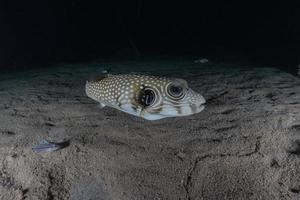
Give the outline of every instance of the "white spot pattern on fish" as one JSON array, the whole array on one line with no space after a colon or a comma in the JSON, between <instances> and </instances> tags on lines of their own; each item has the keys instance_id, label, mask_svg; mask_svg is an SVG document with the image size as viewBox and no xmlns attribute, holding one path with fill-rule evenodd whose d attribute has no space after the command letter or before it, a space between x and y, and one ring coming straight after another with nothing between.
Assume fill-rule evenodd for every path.
<instances>
[{"instance_id":1,"label":"white spot pattern on fish","mask_svg":"<svg viewBox=\"0 0 300 200\"><path fill-rule=\"evenodd\" d=\"M186 81L182 79L174 79L163 77L133 74L115 75L107 74L107 75L92 79L86 82L86 92L87 96L100 103L100 107L109 106L133 115L141 117L148 120L155 120L168 117L185 116L198 113L204 109L205 100L202 95L199 94L190 89Z\"/></svg>"}]
</instances>

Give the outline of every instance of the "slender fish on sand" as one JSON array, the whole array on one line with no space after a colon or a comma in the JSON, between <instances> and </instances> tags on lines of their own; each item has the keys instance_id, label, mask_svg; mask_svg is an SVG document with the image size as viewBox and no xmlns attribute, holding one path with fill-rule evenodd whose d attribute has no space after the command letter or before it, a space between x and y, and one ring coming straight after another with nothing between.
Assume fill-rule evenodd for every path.
<instances>
[{"instance_id":1,"label":"slender fish on sand","mask_svg":"<svg viewBox=\"0 0 300 200\"><path fill-rule=\"evenodd\" d=\"M46 140L43 140L41 143L32 148L33 151L38 153L45 152L50 152L54 151L67 147L69 145L69 141L67 141L59 143L50 142Z\"/></svg>"}]
</instances>

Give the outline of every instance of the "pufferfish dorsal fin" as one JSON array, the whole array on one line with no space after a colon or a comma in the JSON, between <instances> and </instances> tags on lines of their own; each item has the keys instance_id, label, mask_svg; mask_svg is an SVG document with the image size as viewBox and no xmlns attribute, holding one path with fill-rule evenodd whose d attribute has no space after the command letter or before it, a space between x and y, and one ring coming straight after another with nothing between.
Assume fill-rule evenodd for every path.
<instances>
[{"instance_id":1,"label":"pufferfish dorsal fin","mask_svg":"<svg viewBox=\"0 0 300 200\"><path fill-rule=\"evenodd\" d=\"M90 77L88 80L88 82L97 82L103 80L103 79L108 77L112 74L108 73L111 71L107 69L106 69L102 71L100 75Z\"/></svg>"}]
</instances>

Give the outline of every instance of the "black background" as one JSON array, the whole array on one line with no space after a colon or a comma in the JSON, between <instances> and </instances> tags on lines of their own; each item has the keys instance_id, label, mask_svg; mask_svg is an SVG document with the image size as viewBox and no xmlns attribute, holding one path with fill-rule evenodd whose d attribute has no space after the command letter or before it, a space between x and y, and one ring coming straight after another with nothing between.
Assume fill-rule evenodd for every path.
<instances>
[{"instance_id":1,"label":"black background","mask_svg":"<svg viewBox=\"0 0 300 200\"><path fill-rule=\"evenodd\" d=\"M113 0L101 0L95 1L81 0L41 1L1 1L0 9L0 24L1 28L0 37L0 69L14 69L45 66L60 62L85 62L100 59L143 59L151 57L176 57L180 56L197 57L206 56L210 58L229 60L245 60L253 63L279 65L290 67L294 67L300 64L300 1L216 1L212 0L202 1L185 1L125 0L121 1Z\"/></svg>"}]
</instances>

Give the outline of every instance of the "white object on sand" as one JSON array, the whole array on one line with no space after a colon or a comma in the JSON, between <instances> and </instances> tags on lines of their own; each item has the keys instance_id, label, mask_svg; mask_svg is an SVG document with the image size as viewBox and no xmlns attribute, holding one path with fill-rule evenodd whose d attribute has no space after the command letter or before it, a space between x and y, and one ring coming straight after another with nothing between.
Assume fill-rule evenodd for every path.
<instances>
[{"instance_id":1,"label":"white object on sand","mask_svg":"<svg viewBox=\"0 0 300 200\"><path fill-rule=\"evenodd\" d=\"M195 62L193 63L199 63L203 64L209 62L209 60L205 58L201 58L193 61Z\"/></svg>"}]
</instances>

